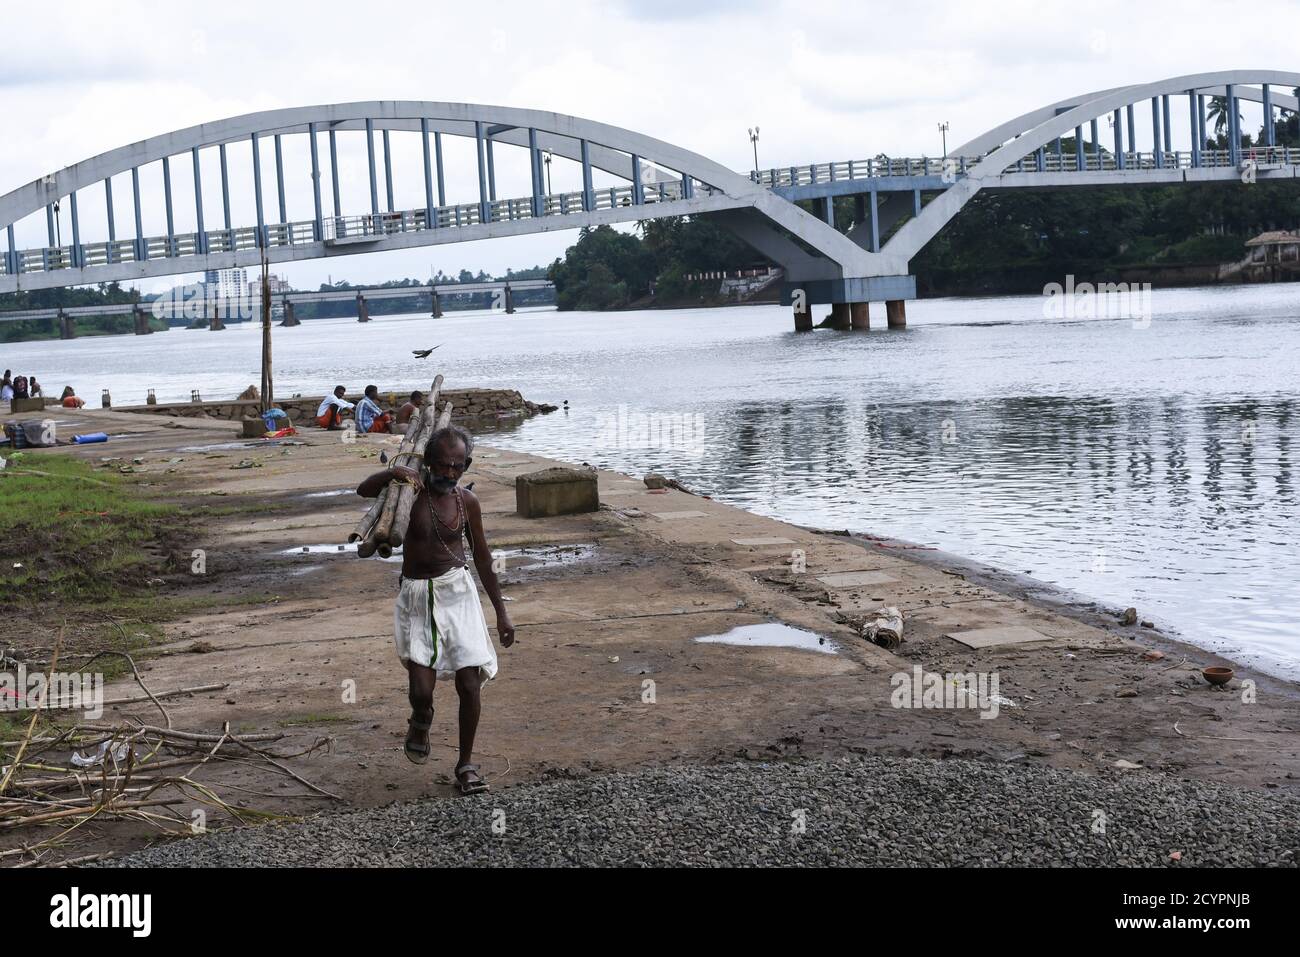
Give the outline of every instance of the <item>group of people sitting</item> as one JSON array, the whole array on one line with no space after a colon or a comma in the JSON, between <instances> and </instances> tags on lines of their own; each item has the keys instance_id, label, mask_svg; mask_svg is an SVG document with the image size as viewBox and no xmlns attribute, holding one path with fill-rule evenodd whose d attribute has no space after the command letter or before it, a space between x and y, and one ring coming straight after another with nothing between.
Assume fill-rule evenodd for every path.
<instances>
[{"instance_id":1,"label":"group of people sitting","mask_svg":"<svg viewBox=\"0 0 1300 957\"><path fill-rule=\"evenodd\" d=\"M29 377L23 375L13 376L11 370L5 370L0 385L0 401L11 402L16 399L43 398L43 389L34 375ZM85 405L84 400L76 396L72 386L65 386L61 396L61 406L68 408L80 408Z\"/></svg>"},{"instance_id":2,"label":"group of people sitting","mask_svg":"<svg viewBox=\"0 0 1300 957\"><path fill-rule=\"evenodd\" d=\"M5 370L0 385L0 401L11 401L15 399L22 399L42 397L42 388L34 376L29 377L22 375L12 376L11 370Z\"/></svg>"},{"instance_id":3,"label":"group of people sitting","mask_svg":"<svg viewBox=\"0 0 1300 957\"><path fill-rule=\"evenodd\" d=\"M380 402L377 386L371 384L366 387L362 398L356 404L346 400L347 388L342 385L337 386L332 393L324 398L317 412L317 423L321 428L329 430L340 430L345 428L343 421L345 412L352 412L357 433L404 433L414 412L421 407L424 397L423 393L417 390L411 393L407 402L396 410L384 409Z\"/></svg>"}]
</instances>

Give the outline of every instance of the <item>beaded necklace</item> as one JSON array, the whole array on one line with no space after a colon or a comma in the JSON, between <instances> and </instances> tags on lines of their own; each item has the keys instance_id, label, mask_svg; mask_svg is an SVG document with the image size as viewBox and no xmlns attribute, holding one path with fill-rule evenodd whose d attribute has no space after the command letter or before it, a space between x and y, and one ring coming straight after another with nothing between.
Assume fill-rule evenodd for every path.
<instances>
[{"instance_id":1,"label":"beaded necklace","mask_svg":"<svg viewBox=\"0 0 1300 957\"><path fill-rule=\"evenodd\" d=\"M438 516L432 504L432 493L426 490L426 502L433 524L433 530L439 545L452 561L458 564L467 565L462 543L461 548L461 554L458 556L450 550L438 527L440 525L457 534L454 540L459 543L466 528L466 517L460 488L456 486L455 493L457 505L458 517L457 526L449 525Z\"/></svg>"}]
</instances>

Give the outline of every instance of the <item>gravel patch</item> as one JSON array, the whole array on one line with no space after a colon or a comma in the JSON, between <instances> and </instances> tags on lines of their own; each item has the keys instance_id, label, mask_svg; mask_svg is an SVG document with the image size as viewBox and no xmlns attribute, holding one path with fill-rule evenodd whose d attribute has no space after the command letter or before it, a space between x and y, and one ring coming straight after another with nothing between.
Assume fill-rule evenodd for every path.
<instances>
[{"instance_id":1,"label":"gravel patch","mask_svg":"<svg viewBox=\"0 0 1300 957\"><path fill-rule=\"evenodd\" d=\"M171 842L104 862L104 866L158 867L179 866L677 866L1296 866L1300 837L1300 800L1140 771L1092 775L1043 767L956 760L868 757L833 762L671 767L528 783L469 798L429 799L341 813L323 813L293 824L227 829Z\"/></svg>"}]
</instances>

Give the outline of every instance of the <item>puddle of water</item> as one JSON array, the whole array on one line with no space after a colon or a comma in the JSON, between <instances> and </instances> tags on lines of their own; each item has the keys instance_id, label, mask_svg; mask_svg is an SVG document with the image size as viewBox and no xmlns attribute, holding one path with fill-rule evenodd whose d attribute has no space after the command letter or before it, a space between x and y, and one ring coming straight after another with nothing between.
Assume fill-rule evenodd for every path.
<instances>
[{"instance_id":1,"label":"puddle of water","mask_svg":"<svg viewBox=\"0 0 1300 957\"><path fill-rule=\"evenodd\" d=\"M311 498L324 497L328 497L351 494L355 494L355 488L345 488L343 489L306 493L303 497Z\"/></svg>"},{"instance_id":2,"label":"puddle of water","mask_svg":"<svg viewBox=\"0 0 1300 957\"><path fill-rule=\"evenodd\" d=\"M525 547L510 549L502 549L494 551L494 557L506 560L508 567L520 570L533 570L566 566L589 560L594 557L596 548L594 544L580 543L582 544Z\"/></svg>"},{"instance_id":3,"label":"puddle of water","mask_svg":"<svg viewBox=\"0 0 1300 957\"><path fill-rule=\"evenodd\" d=\"M192 446L179 447L173 451L186 452L205 452L244 449L262 449L286 446L301 446L307 443L285 438L287 439L272 439L253 441L242 441Z\"/></svg>"},{"instance_id":4,"label":"puddle of water","mask_svg":"<svg viewBox=\"0 0 1300 957\"><path fill-rule=\"evenodd\" d=\"M184 452L203 452L242 449L262 448L272 443L229 442L204 445L178 447L173 451Z\"/></svg>"},{"instance_id":5,"label":"puddle of water","mask_svg":"<svg viewBox=\"0 0 1300 957\"><path fill-rule=\"evenodd\" d=\"M799 629L780 623L762 623L736 627L725 633L698 637L693 640L702 643L717 643L749 647L787 647L829 654L838 654L838 650L834 643L815 633Z\"/></svg>"},{"instance_id":6,"label":"puddle of water","mask_svg":"<svg viewBox=\"0 0 1300 957\"><path fill-rule=\"evenodd\" d=\"M324 544L297 546L280 550L277 554L289 557L297 557L323 555L355 555L359 543L346 543L344 544ZM403 552L402 547L397 547L389 558L381 558L377 555L370 556L374 559L390 563L401 563Z\"/></svg>"}]
</instances>

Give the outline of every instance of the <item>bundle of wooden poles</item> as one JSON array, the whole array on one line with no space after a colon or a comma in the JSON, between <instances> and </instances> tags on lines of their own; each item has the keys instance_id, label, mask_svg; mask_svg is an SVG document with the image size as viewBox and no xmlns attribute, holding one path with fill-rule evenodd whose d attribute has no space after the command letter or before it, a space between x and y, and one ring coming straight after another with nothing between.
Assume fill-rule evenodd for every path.
<instances>
[{"instance_id":1,"label":"bundle of wooden poles","mask_svg":"<svg viewBox=\"0 0 1300 957\"><path fill-rule=\"evenodd\" d=\"M376 553L385 558L390 557L394 548L402 545L408 528L412 506L418 493L418 485L394 478L383 490L349 537L349 542L360 542L356 553L361 557L368 557ZM436 409L443 381L441 373L435 379L421 407L411 417L408 428L389 467L405 466L419 472L428 441L436 431L450 424L452 408L451 401L445 403L440 414Z\"/></svg>"}]
</instances>

